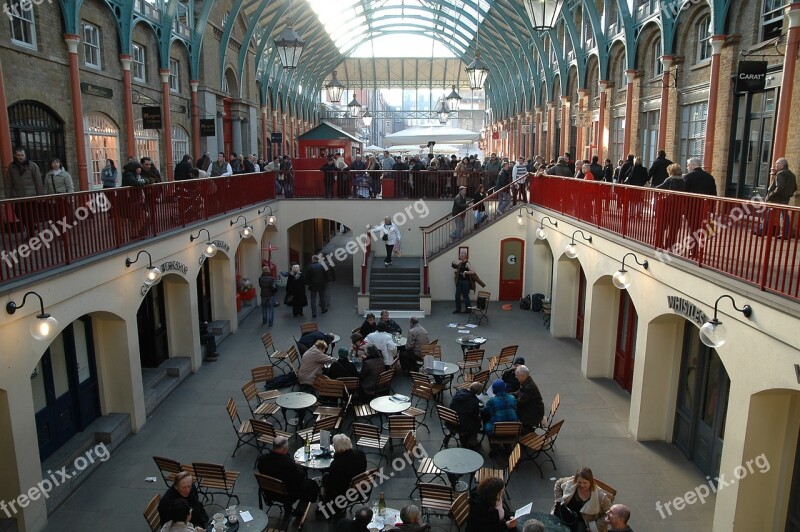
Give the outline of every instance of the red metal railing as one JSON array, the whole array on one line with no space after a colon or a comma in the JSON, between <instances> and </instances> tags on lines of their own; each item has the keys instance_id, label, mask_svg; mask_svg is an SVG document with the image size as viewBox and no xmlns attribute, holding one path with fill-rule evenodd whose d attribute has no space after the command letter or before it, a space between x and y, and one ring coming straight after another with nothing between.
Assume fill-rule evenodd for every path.
<instances>
[{"instance_id":1,"label":"red metal railing","mask_svg":"<svg viewBox=\"0 0 800 532\"><path fill-rule=\"evenodd\" d=\"M674 260L685 260L756 286L762 290L797 299L800 294L798 244L800 232L800 208L732 198L722 198L550 176L533 177L530 186L531 202L560 213L583 221L605 231L653 248L657 259L668 263Z\"/></svg>"},{"instance_id":2,"label":"red metal railing","mask_svg":"<svg viewBox=\"0 0 800 532\"><path fill-rule=\"evenodd\" d=\"M274 175L270 173L254 173L225 177L163 183L141 187L128 187L0 201L0 282L5 282L64 265L150 237L228 212L275 198Z\"/></svg>"},{"instance_id":3,"label":"red metal railing","mask_svg":"<svg viewBox=\"0 0 800 532\"><path fill-rule=\"evenodd\" d=\"M480 201L470 205L465 216L457 215L448 215L427 226L419 228L423 231L423 271L424 293L430 294L428 263L429 258L458 241L479 230L481 224L489 220L494 220L504 213L516 207L517 201L513 192L514 183L525 179L525 175L512 183L498 190ZM501 203L503 208L501 213Z\"/></svg>"}]
</instances>

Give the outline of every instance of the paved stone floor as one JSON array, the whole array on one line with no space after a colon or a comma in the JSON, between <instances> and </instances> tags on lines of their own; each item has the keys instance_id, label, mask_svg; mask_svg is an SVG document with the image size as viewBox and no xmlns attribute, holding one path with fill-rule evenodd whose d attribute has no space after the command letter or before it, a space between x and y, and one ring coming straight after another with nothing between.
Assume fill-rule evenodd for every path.
<instances>
[{"instance_id":1,"label":"paved stone floor","mask_svg":"<svg viewBox=\"0 0 800 532\"><path fill-rule=\"evenodd\" d=\"M566 420L556 445L556 472L550 464L544 464L544 480L532 462L521 462L508 485L513 509L532 502L536 511L549 511L553 502L553 479L573 473L579 466L591 466L596 476L618 489L617 501L627 504L632 510L631 526L638 531L711 530L714 497L661 520L654 503L669 500L705 482L703 475L669 442L636 442L627 431L630 396L609 379L586 380L580 373L580 345L573 339L554 339L542 325L541 315L515 308L505 312L494 301L489 309L490 322L475 329L475 333L487 337L487 356L495 354L505 345L518 344L543 395L547 409L555 393L561 393L561 405L556 418ZM229 396L235 398L242 416L247 409L240 387L250 376L250 368L266 363L260 336L265 330L258 312L253 312L220 347L220 361L205 365L187 380L154 412L140 432L131 436L50 518L46 531L140 531L148 529L141 512L152 496L166 488L151 457L158 454L187 463L201 461L222 463L228 469L242 472L234 489L242 504L258 506L256 483L252 474L256 450L245 446L231 459L236 439L224 407ZM349 337L349 331L363 321L355 312L355 291L345 267L340 267L332 311L318 317L320 329ZM445 361L460 360L456 329L446 327L454 318L451 302L436 302L431 316L422 320L432 339L437 337L444 348ZM306 318L293 318L287 306L276 308L276 320L272 330L278 349L289 347L302 319L310 321L310 309L306 309ZM399 508L408 503L414 476L407 468L383 485L389 507ZM431 435L422 427L417 434L427 452L434 454L443 440L437 416L428 420ZM328 530L328 523L310 518L305 528L312 532ZM393 385L398 393L409 393L410 379L399 376ZM450 530L450 520L432 518L434 528ZM272 509L270 526L278 526L278 508ZM148 476L158 476L156 484L144 481ZM399 321L405 332L409 323L404 319ZM398 457L403 447L395 445L395 453ZM292 441L292 451L300 444ZM493 461L484 453L488 465Z\"/></svg>"}]
</instances>

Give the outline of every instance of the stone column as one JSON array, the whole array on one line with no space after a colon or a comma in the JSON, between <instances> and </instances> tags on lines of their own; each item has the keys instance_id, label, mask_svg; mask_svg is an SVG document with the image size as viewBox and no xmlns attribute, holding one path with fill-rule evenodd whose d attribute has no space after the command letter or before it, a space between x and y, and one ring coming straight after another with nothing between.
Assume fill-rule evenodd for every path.
<instances>
[{"instance_id":1,"label":"stone column","mask_svg":"<svg viewBox=\"0 0 800 532\"><path fill-rule=\"evenodd\" d=\"M632 114L633 112L633 88L634 82L637 72L636 70L626 70L625 74L627 87L626 90L625 126L624 131L622 159L624 159L631 151ZM614 164L616 161L612 161Z\"/></svg>"},{"instance_id":2,"label":"stone column","mask_svg":"<svg viewBox=\"0 0 800 532\"><path fill-rule=\"evenodd\" d=\"M7 103L4 86L4 79L2 65L0 60L0 175L5 176L7 168L13 161L12 146L10 134L10 125L7 107ZM0 178L0 197L4 196L4 188L2 185L2 178Z\"/></svg>"},{"instance_id":3,"label":"stone column","mask_svg":"<svg viewBox=\"0 0 800 532\"><path fill-rule=\"evenodd\" d=\"M88 190L89 186L84 122L82 104L82 96L80 88L80 79L78 57L78 48L81 41L80 36L76 35L66 34L64 37L68 49L72 103L74 135L75 135L75 146L80 190Z\"/></svg>"},{"instance_id":4,"label":"stone column","mask_svg":"<svg viewBox=\"0 0 800 532\"><path fill-rule=\"evenodd\" d=\"M599 116L597 137L596 141L597 151L596 153L601 161L605 159L604 152L605 146L604 146L606 122L607 91L608 87L608 80L599 80Z\"/></svg>"},{"instance_id":5,"label":"stone column","mask_svg":"<svg viewBox=\"0 0 800 532\"><path fill-rule=\"evenodd\" d=\"M578 99L577 133L576 140L576 157L580 157L583 158L586 143L584 139L585 128L581 123L581 117L586 107L587 89L577 89Z\"/></svg>"},{"instance_id":6,"label":"stone column","mask_svg":"<svg viewBox=\"0 0 800 532\"><path fill-rule=\"evenodd\" d=\"M199 80L190 80L191 94L191 106L192 106L190 115L191 119L192 139L192 156L196 160L202 156L200 144L201 142L199 115L200 109L198 105L198 96L197 92L199 85Z\"/></svg>"},{"instance_id":7,"label":"stone column","mask_svg":"<svg viewBox=\"0 0 800 532\"><path fill-rule=\"evenodd\" d=\"M570 99L566 96L561 96L561 142L560 140L561 147L560 152L564 153L570 150L568 143L569 142L570 124ZM576 159L576 154L572 153L573 159Z\"/></svg>"},{"instance_id":8,"label":"stone column","mask_svg":"<svg viewBox=\"0 0 800 532\"><path fill-rule=\"evenodd\" d=\"M547 116L546 120L548 125L547 138L545 142L545 158L548 162L553 156L554 146L553 148L554 132L554 126L555 118L554 114L555 110L555 102L550 100L547 104Z\"/></svg>"},{"instance_id":9,"label":"stone column","mask_svg":"<svg viewBox=\"0 0 800 532\"><path fill-rule=\"evenodd\" d=\"M800 3L791 3L786 10L789 18L789 25L781 86L780 96L776 113L775 140L773 146L773 161L786 155L786 151L789 123L791 119L791 102L793 94L793 85L795 74L795 66L798 55L798 37L800 37Z\"/></svg>"},{"instance_id":10,"label":"stone column","mask_svg":"<svg viewBox=\"0 0 800 532\"><path fill-rule=\"evenodd\" d=\"M136 156L133 107L132 98L132 85L131 72L132 56L122 54L119 56L123 70L123 95L125 119L126 143L126 158L123 160Z\"/></svg>"},{"instance_id":11,"label":"stone column","mask_svg":"<svg viewBox=\"0 0 800 532\"><path fill-rule=\"evenodd\" d=\"M268 115L268 106L262 106L262 158L269 163L268 154L269 137L267 125Z\"/></svg>"},{"instance_id":12,"label":"stone column","mask_svg":"<svg viewBox=\"0 0 800 532\"><path fill-rule=\"evenodd\" d=\"M164 173L167 181L173 181L173 176L174 168L172 148L170 104L170 90L169 83L170 69L160 69L159 72L161 78L162 88L162 112L163 140L165 157L164 166Z\"/></svg>"},{"instance_id":13,"label":"stone column","mask_svg":"<svg viewBox=\"0 0 800 532\"><path fill-rule=\"evenodd\" d=\"M237 115L231 118L232 147L232 151L240 155L243 154L242 133L242 119Z\"/></svg>"},{"instance_id":14,"label":"stone column","mask_svg":"<svg viewBox=\"0 0 800 532\"><path fill-rule=\"evenodd\" d=\"M661 105L659 117L659 128L657 149L666 149L667 128L670 90L669 92L671 71L670 70L673 60L672 56L664 55L661 59L663 66L661 97Z\"/></svg>"}]
</instances>

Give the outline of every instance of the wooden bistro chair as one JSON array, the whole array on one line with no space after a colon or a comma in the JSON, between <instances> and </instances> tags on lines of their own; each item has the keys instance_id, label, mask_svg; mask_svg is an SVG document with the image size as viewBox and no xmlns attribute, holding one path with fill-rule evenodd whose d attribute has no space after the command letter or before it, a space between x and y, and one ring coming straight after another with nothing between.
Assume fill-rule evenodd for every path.
<instances>
[{"instance_id":1,"label":"wooden bistro chair","mask_svg":"<svg viewBox=\"0 0 800 532\"><path fill-rule=\"evenodd\" d=\"M161 494L156 494L150 501L143 512L144 517L149 525L151 532L155 532L161 529L160 517L157 509L161 499Z\"/></svg>"},{"instance_id":2,"label":"wooden bistro chair","mask_svg":"<svg viewBox=\"0 0 800 532\"><path fill-rule=\"evenodd\" d=\"M412 406L402 412L406 416L413 417L415 420L421 417L421 419L417 420L417 424L425 427L430 435L430 429L425 422L430 404L433 399L433 393L430 384L418 384L413 381L411 393Z\"/></svg>"},{"instance_id":3,"label":"wooden bistro chair","mask_svg":"<svg viewBox=\"0 0 800 532\"><path fill-rule=\"evenodd\" d=\"M431 355L435 360L440 361L442 360L442 346L437 343L432 343L430 344L421 346L420 352L423 359L428 355Z\"/></svg>"},{"instance_id":4,"label":"wooden bistro chair","mask_svg":"<svg viewBox=\"0 0 800 532\"><path fill-rule=\"evenodd\" d=\"M460 436L458 429L460 426L460 420L457 412L438 403L436 407L444 436L440 450L448 447L450 439L454 439L456 442L458 447L461 447Z\"/></svg>"},{"instance_id":5,"label":"wooden bistro chair","mask_svg":"<svg viewBox=\"0 0 800 532\"><path fill-rule=\"evenodd\" d=\"M479 371L479 372L471 376L467 375L467 380L464 382L455 386L454 388L455 392L465 389L469 388L473 382L479 382L485 390L491 371L488 369Z\"/></svg>"},{"instance_id":6,"label":"wooden bistro chair","mask_svg":"<svg viewBox=\"0 0 800 532\"><path fill-rule=\"evenodd\" d=\"M494 423L494 429L492 433L488 435L490 446L495 445L513 445L520 441L520 436L522 428L522 423L518 422L507 422L498 422Z\"/></svg>"},{"instance_id":7,"label":"wooden bistro chair","mask_svg":"<svg viewBox=\"0 0 800 532\"><path fill-rule=\"evenodd\" d=\"M617 490L601 480L595 478L594 480L596 485L602 489L607 494L609 498L611 503L613 504L617 493Z\"/></svg>"},{"instance_id":8,"label":"wooden bistro chair","mask_svg":"<svg viewBox=\"0 0 800 532\"><path fill-rule=\"evenodd\" d=\"M467 323L470 323L473 318L477 319L477 324L480 325L483 320L489 321L488 316L489 302L491 297L491 293L487 291L478 291L476 304L466 308L471 313Z\"/></svg>"},{"instance_id":9,"label":"wooden bistro chair","mask_svg":"<svg viewBox=\"0 0 800 532\"><path fill-rule=\"evenodd\" d=\"M287 362L288 356L287 351L277 351L274 346L273 339L271 333L265 332L261 337L266 353L270 362L277 367L283 367L282 371L285 373L290 369L291 369Z\"/></svg>"},{"instance_id":10,"label":"wooden bistro chair","mask_svg":"<svg viewBox=\"0 0 800 532\"><path fill-rule=\"evenodd\" d=\"M319 443L320 439L320 431L325 430L329 431L333 435L339 428L342 418L337 416L338 417L322 417L316 418L312 427L298 431L297 433L297 437L304 441L309 437L312 443Z\"/></svg>"},{"instance_id":11,"label":"wooden bistro chair","mask_svg":"<svg viewBox=\"0 0 800 532\"><path fill-rule=\"evenodd\" d=\"M412 380L412 386L426 386L430 388L432 395L436 402L441 403L443 393L447 386L441 383L431 382L429 376L420 372L411 371L409 374Z\"/></svg>"},{"instance_id":12,"label":"wooden bistro chair","mask_svg":"<svg viewBox=\"0 0 800 532\"><path fill-rule=\"evenodd\" d=\"M167 487L172 487L176 475L184 471L187 471L193 474L193 468L189 465L184 466L178 461L168 458L156 456L152 456L158 468Z\"/></svg>"},{"instance_id":13,"label":"wooden bistro chair","mask_svg":"<svg viewBox=\"0 0 800 532\"><path fill-rule=\"evenodd\" d=\"M459 532L460 532L465 525L469 516L469 492L465 491L458 495L455 500L454 500L450 510L450 515Z\"/></svg>"},{"instance_id":14,"label":"wooden bistro chair","mask_svg":"<svg viewBox=\"0 0 800 532\"><path fill-rule=\"evenodd\" d=\"M367 504L371 496L372 486L377 485L376 478L379 472L378 468L373 468L359 474L352 478L348 492L354 495L355 501L348 497L347 500L349 501L344 511L350 511L357 505Z\"/></svg>"},{"instance_id":15,"label":"wooden bistro chair","mask_svg":"<svg viewBox=\"0 0 800 532\"><path fill-rule=\"evenodd\" d=\"M266 365L260 366L251 369L251 374L252 380L257 386L260 385L262 386L266 383L271 381L275 378L274 371L274 366L270 365ZM258 392L258 396L261 401L267 401L275 399L282 394L277 390L263 390Z\"/></svg>"},{"instance_id":16,"label":"wooden bistro chair","mask_svg":"<svg viewBox=\"0 0 800 532\"><path fill-rule=\"evenodd\" d=\"M282 516L286 512L288 504L288 491L281 480L259 473L255 473L255 477L259 488L259 509L263 510L265 504L268 512L274 506L279 506Z\"/></svg>"},{"instance_id":17,"label":"wooden bistro chair","mask_svg":"<svg viewBox=\"0 0 800 532\"><path fill-rule=\"evenodd\" d=\"M242 387L242 392L245 397L253 418L264 419L268 417L273 418L280 426L280 423L276 414L281 411L280 407L274 403L264 402L260 399L254 380L249 380Z\"/></svg>"},{"instance_id":18,"label":"wooden bistro chair","mask_svg":"<svg viewBox=\"0 0 800 532\"><path fill-rule=\"evenodd\" d=\"M267 421L256 419L249 420L255 439L259 454L256 459L256 464L261 455L273 445L274 439L278 436L285 436L288 440L291 436L289 433L278 430L276 430L272 424Z\"/></svg>"},{"instance_id":19,"label":"wooden bistro chair","mask_svg":"<svg viewBox=\"0 0 800 532\"><path fill-rule=\"evenodd\" d=\"M380 428L370 424L360 423L353 423L352 428L355 439L355 444L357 448L364 448L365 452L369 449L378 452L379 457L378 468L384 457L384 450L390 438L381 434Z\"/></svg>"},{"instance_id":20,"label":"wooden bistro chair","mask_svg":"<svg viewBox=\"0 0 800 532\"><path fill-rule=\"evenodd\" d=\"M475 473L475 478L476 484L479 484L483 479L493 477L501 479L506 486L506 494L508 497L508 492L507 487L512 474L520 460L521 456L521 448L519 443L515 445L515 446L509 456L508 461L507 469L500 469L483 467Z\"/></svg>"},{"instance_id":21,"label":"wooden bistro chair","mask_svg":"<svg viewBox=\"0 0 800 532\"><path fill-rule=\"evenodd\" d=\"M541 478L543 478L543 472L541 467L536 460L542 454L548 458L544 461L552 463L555 471L557 468L553 458L550 454L554 449L555 442L565 420L561 419L546 430L544 434L538 434L534 432L525 435L519 440L526 455L526 459L531 459L540 471Z\"/></svg>"},{"instance_id":22,"label":"wooden bistro chair","mask_svg":"<svg viewBox=\"0 0 800 532\"><path fill-rule=\"evenodd\" d=\"M438 515L449 515L452 504L455 499L453 488L447 485L428 483L418 483L418 487L420 494L420 500L423 514L429 523L431 514Z\"/></svg>"},{"instance_id":23,"label":"wooden bistro chair","mask_svg":"<svg viewBox=\"0 0 800 532\"><path fill-rule=\"evenodd\" d=\"M466 380L468 377L481 370L482 365L485 354L485 350L481 349L473 349L465 352L463 360L457 363L461 371L458 377L462 380Z\"/></svg>"},{"instance_id":24,"label":"wooden bistro chair","mask_svg":"<svg viewBox=\"0 0 800 532\"><path fill-rule=\"evenodd\" d=\"M392 381L395 375L395 369L389 369L382 372L379 376L376 391L376 396L380 396L387 395L394 393L391 386Z\"/></svg>"},{"instance_id":25,"label":"wooden bistro chair","mask_svg":"<svg viewBox=\"0 0 800 532\"><path fill-rule=\"evenodd\" d=\"M546 431L552 426L554 419L556 413L560 405L560 394L556 393L551 404L550 410L544 422L543 430Z\"/></svg>"},{"instance_id":26,"label":"wooden bistro chair","mask_svg":"<svg viewBox=\"0 0 800 532\"><path fill-rule=\"evenodd\" d=\"M498 377L502 375L502 373L511 368L517 355L518 345L510 345L502 348L498 356L498 360L496 370Z\"/></svg>"},{"instance_id":27,"label":"wooden bistro chair","mask_svg":"<svg viewBox=\"0 0 800 532\"><path fill-rule=\"evenodd\" d=\"M260 451L258 445L255 441L255 436L251 424L249 420L242 422L238 414L238 409L233 399L234 398L229 398L226 407L230 420L238 438L236 447L232 455L234 457L239 448L245 445L251 445Z\"/></svg>"},{"instance_id":28,"label":"wooden bistro chair","mask_svg":"<svg viewBox=\"0 0 800 532\"><path fill-rule=\"evenodd\" d=\"M314 332L318 330L318 326L316 322L308 322L300 324L300 336L304 335L310 332Z\"/></svg>"},{"instance_id":29,"label":"wooden bistro chair","mask_svg":"<svg viewBox=\"0 0 800 532\"><path fill-rule=\"evenodd\" d=\"M193 467L198 480L198 490L203 496L205 502L210 498L213 502L214 494L223 494L227 496L227 501L224 507L229 506L231 499L235 499L237 504L239 504L239 497L233 493L236 481L240 474L238 471L227 471L223 465L211 463L194 462Z\"/></svg>"},{"instance_id":30,"label":"wooden bistro chair","mask_svg":"<svg viewBox=\"0 0 800 532\"><path fill-rule=\"evenodd\" d=\"M423 477L427 476L431 476L445 482L444 476L444 472L435 465L432 457L428 456L427 452L423 452L424 458L417 458L418 449L423 449L422 444L418 442L413 432L407 432L403 442L407 456L415 462L412 465L417 480L414 486L408 497L413 499L413 493L418 490L417 484L423 481Z\"/></svg>"},{"instance_id":31,"label":"wooden bistro chair","mask_svg":"<svg viewBox=\"0 0 800 532\"><path fill-rule=\"evenodd\" d=\"M397 415L390 415L388 418L388 435L390 446L393 450L394 439L404 440L407 433L415 433L415 418L402 414Z\"/></svg>"}]
</instances>

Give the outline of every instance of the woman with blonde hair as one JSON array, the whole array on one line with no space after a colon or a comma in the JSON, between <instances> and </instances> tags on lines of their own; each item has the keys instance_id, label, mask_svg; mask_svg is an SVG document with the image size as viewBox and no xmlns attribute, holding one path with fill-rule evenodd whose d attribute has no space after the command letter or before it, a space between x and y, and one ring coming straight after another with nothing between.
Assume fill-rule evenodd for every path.
<instances>
[{"instance_id":1,"label":"woman with blonde hair","mask_svg":"<svg viewBox=\"0 0 800 532\"><path fill-rule=\"evenodd\" d=\"M554 490L555 503L552 513L558 516L564 524L570 527L573 532L584 532L588 530L591 522L595 522L598 532L607 532L607 524L603 518L611 506L611 501L608 495L596 485L591 468L583 467L576 471L575 476L559 478L555 483ZM573 515L577 518L573 524L571 517Z\"/></svg>"}]
</instances>

